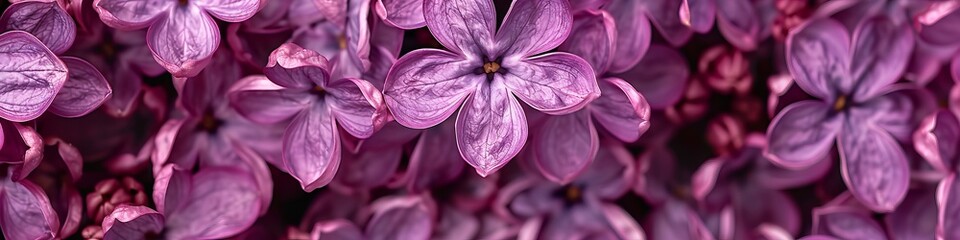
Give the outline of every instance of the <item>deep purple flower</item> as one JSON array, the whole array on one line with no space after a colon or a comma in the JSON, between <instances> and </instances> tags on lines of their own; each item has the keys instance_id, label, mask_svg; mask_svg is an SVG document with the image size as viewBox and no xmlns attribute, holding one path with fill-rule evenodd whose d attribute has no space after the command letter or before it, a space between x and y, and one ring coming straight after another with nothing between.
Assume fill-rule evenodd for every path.
<instances>
[{"instance_id":1,"label":"deep purple flower","mask_svg":"<svg viewBox=\"0 0 960 240\"><path fill-rule=\"evenodd\" d=\"M203 168L195 173L180 169L175 165L167 165L157 172L153 198L158 210L142 206L121 205L103 220L104 239L137 239L150 238L173 239L216 239L228 237L241 232L253 224L265 206L261 204L257 182L245 171L228 167L215 167Z\"/></svg>"},{"instance_id":2,"label":"deep purple flower","mask_svg":"<svg viewBox=\"0 0 960 240\"><path fill-rule=\"evenodd\" d=\"M263 4L261 0L187 0L183 1L167 0L96 0L93 4L104 23L119 30L134 30L149 27L147 34L147 43L155 60L176 77L191 77L196 75L207 65L220 44L220 33L214 18L229 22L241 22L253 16Z\"/></svg>"},{"instance_id":3,"label":"deep purple flower","mask_svg":"<svg viewBox=\"0 0 960 240\"><path fill-rule=\"evenodd\" d=\"M638 223L618 206L609 203L627 192L630 188L635 177L634 160L621 143L614 141L605 141L595 160L583 174L568 184L561 185L533 177L522 177L513 181L503 189L497 200L497 209L501 214L515 218L525 223L520 233L519 239L602 238L641 239L645 236Z\"/></svg>"},{"instance_id":4,"label":"deep purple flower","mask_svg":"<svg viewBox=\"0 0 960 240\"><path fill-rule=\"evenodd\" d=\"M568 2L560 0L535 1L527 0L515 0L500 30L494 36L495 18L492 0L446 1L428 1L424 3L427 26L437 39L452 52L430 49L417 50L401 57L391 69L384 86L386 101L398 122L408 127L420 129L436 126L460 108L456 123L457 141L462 157L484 177L500 168L519 152L527 138L527 122L521 106L516 98L520 98L534 109L551 114L567 114L578 110L598 96L600 91L595 79L595 73L588 63L579 57L565 53L554 53L533 57L559 45L569 34L572 23Z\"/></svg>"},{"instance_id":5,"label":"deep purple flower","mask_svg":"<svg viewBox=\"0 0 960 240\"><path fill-rule=\"evenodd\" d=\"M915 113L923 113L931 103L926 94L907 87L893 85L903 71L913 44L911 30L903 25L896 25L883 18L874 18L858 26L852 39L840 23L831 19L817 19L794 31L787 43L787 59L790 72L800 88L821 101L808 100L792 104L779 113L768 129L769 147L768 152L775 163L790 168L802 168L810 166L829 153L836 140L840 154L843 177L855 197L873 210L887 212L894 210L906 194L910 175L906 156L896 140L907 140L917 121Z\"/></svg>"},{"instance_id":6,"label":"deep purple flower","mask_svg":"<svg viewBox=\"0 0 960 240\"><path fill-rule=\"evenodd\" d=\"M310 191L323 186L330 182L339 167L341 153L340 126L351 135L361 138L368 138L381 127L386 120L382 97L375 87L365 80L353 78L331 79L327 60L316 52L302 48L294 44L284 44L271 54L271 60L264 72L268 77L252 77L241 83L231 91L231 100L241 114L256 122L271 124L293 118L283 136L283 168L298 180L304 190Z\"/></svg>"}]
</instances>

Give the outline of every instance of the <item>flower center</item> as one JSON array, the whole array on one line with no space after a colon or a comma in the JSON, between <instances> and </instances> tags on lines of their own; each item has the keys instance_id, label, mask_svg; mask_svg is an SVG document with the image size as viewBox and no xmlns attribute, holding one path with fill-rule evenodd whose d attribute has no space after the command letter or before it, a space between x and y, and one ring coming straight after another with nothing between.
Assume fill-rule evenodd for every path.
<instances>
[{"instance_id":1,"label":"flower center","mask_svg":"<svg viewBox=\"0 0 960 240\"><path fill-rule=\"evenodd\" d=\"M567 201L572 202L579 202L582 198L582 189L576 186L569 186L565 188L564 192L564 196Z\"/></svg>"},{"instance_id":2,"label":"flower center","mask_svg":"<svg viewBox=\"0 0 960 240\"><path fill-rule=\"evenodd\" d=\"M348 45L347 46L347 41L346 36L342 35L338 37L338 42L340 50L341 49L347 49Z\"/></svg>"},{"instance_id":3,"label":"flower center","mask_svg":"<svg viewBox=\"0 0 960 240\"><path fill-rule=\"evenodd\" d=\"M326 92L324 88L318 85L316 85L309 91L310 93L318 97L322 97L325 96Z\"/></svg>"},{"instance_id":4,"label":"flower center","mask_svg":"<svg viewBox=\"0 0 960 240\"><path fill-rule=\"evenodd\" d=\"M488 62L483 65L483 69L484 73L488 74L492 74L498 72L500 69L500 65L496 62Z\"/></svg>"},{"instance_id":5,"label":"flower center","mask_svg":"<svg viewBox=\"0 0 960 240\"><path fill-rule=\"evenodd\" d=\"M835 101L833 105L833 109L836 111L840 111L846 108L847 106L847 97L844 95L840 95Z\"/></svg>"},{"instance_id":6,"label":"flower center","mask_svg":"<svg viewBox=\"0 0 960 240\"><path fill-rule=\"evenodd\" d=\"M186 6L189 2L189 0L178 0L178 3L182 6Z\"/></svg>"},{"instance_id":7,"label":"flower center","mask_svg":"<svg viewBox=\"0 0 960 240\"><path fill-rule=\"evenodd\" d=\"M202 116L200 125L203 130L209 133L215 133L218 129L223 123L223 121L219 119L212 113L208 111Z\"/></svg>"}]
</instances>

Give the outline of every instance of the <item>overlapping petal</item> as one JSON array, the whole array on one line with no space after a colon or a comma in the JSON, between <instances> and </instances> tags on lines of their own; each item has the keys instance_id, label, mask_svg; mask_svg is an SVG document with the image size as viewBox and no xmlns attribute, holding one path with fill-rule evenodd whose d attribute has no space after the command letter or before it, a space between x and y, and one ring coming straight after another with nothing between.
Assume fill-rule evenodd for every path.
<instances>
[{"instance_id":1,"label":"overlapping petal","mask_svg":"<svg viewBox=\"0 0 960 240\"><path fill-rule=\"evenodd\" d=\"M769 140L768 156L776 163L790 168L804 168L812 165L826 156L834 145L835 140L843 125L843 119L830 111L830 107L820 101L805 101L792 104L783 110L772 122L767 132Z\"/></svg>"},{"instance_id":2,"label":"overlapping petal","mask_svg":"<svg viewBox=\"0 0 960 240\"><path fill-rule=\"evenodd\" d=\"M622 141L631 142L638 140L640 136L650 128L651 108L645 98L627 82L618 78L605 78L600 80L599 85L602 94L590 105L589 110L597 123L605 129L612 135Z\"/></svg>"},{"instance_id":3,"label":"overlapping petal","mask_svg":"<svg viewBox=\"0 0 960 240\"><path fill-rule=\"evenodd\" d=\"M425 0L423 9L426 25L435 38L449 50L474 58L478 59L484 54L493 54L496 50L494 44L494 32L496 25L495 7L492 0Z\"/></svg>"},{"instance_id":4,"label":"overlapping petal","mask_svg":"<svg viewBox=\"0 0 960 240\"><path fill-rule=\"evenodd\" d=\"M853 87L854 83L853 77L848 72L851 66L850 45L849 35L840 23L829 19L819 19L807 23L801 27L793 31L787 41L786 51L788 69L798 85L809 94L822 99L832 100L838 94L849 94Z\"/></svg>"},{"instance_id":5,"label":"overlapping petal","mask_svg":"<svg viewBox=\"0 0 960 240\"><path fill-rule=\"evenodd\" d=\"M220 40L219 29L215 21L199 7L189 5L185 7L177 7L167 13L150 27L147 33L147 44L158 63L176 77L190 77L195 76L209 64L211 57L218 47Z\"/></svg>"},{"instance_id":6,"label":"overlapping petal","mask_svg":"<svg viewBox=\"0 0 960 240\"><path fill-rule=\"evenodd\" d=\"M499 78L490 83L483 83L463 104L456 121L456 138L462 156L467 163L474 167L481 176L486 176L502 167L512 158L518 154L526 141L528 133L526 117L521 106Z\"/></svg>"},{"instance_id":7,"label":"overlapping petal","mask_svg":"<svg viewBox=\"0 0 960 240\"><path fill-rule=\"evenodd\" d=\"M375 3L375 11L386 23L402 29L414 29L426 26L423 7L423 0L377 0Z\"/></svg>"},{"instance_id":8,"label":"overlapping petal","mask_svg":"<svg viewBox=\"0 0 960 240\"><path fill-rule=\"evenodd\" d=\"M240 22L249 19L255 15L265 1L261 0L194 0L196 5L202 7L206 12L219 19L229 22Z\"/></svg>"},{"instance_id":9,"label":"overlapping petal","mask_svg":"<svg viewBox=\"0 0 960 240\"><path fill-rule=\"evenodd\" d=\"M567 53L554 53L516 62L504 62L503 66L509 71L501 78L506 87L516 96L535 109L550 114L567 114L581 109L600 95L600 90L597 85L596 76L591 66L581 58Z\"/></svg>"},{"instance_id":10,"label":"overlapping petal","mask_svg":"<svg viewBox=\"0 0 960 240\"><path fill-rule=\"evenodd\" d=\"M29 1L15 4L6 9L0 19L0 27L6 31L15 30L19 30L28 32L35 36L49 48L53 52L57 54L61 54L71 47L76 37L77 31L76 27L70 15L54 1L45 2L41 1Z\"/></svg>"},{"instance_id":11,"label":"overlapping petal","mask_svg":"<svg viewBox=\"0 0 960 240\"><path fill-rule=\"evenodd\" d=\"M581 110L567 115L551 116L546 117L531 133L532 142L530 147L533 152L532 156L535 164L542 174L549 180L560 183L567 183L571 181L590 165L596 155L599 144L598 136L589 110Z\"/></svg>"},{"instance_id":12,"label":"overlapping petal","mask_svg":"<svg viewBox=\"0 0 960 240\"><path fill-rule=\"evenodd\" d=\"M570 36L566 40L559 48L562 51L567 52L581 57L589 63L597 74L603 74L609 67L614 59L614 55L618 53L617 45L617 33L616 24L610 14L604 11L589 11L575 15L573 25Z\"/></svg>"},{"instance_id":13,"label":"overlapping petal","mask_svg":"<svg viewBox=\"0 0 960 240\"><path fill-rule=\"evenodd\" d=\"M844 179L850 188L851 193L866 206L876 211L887 212L894 210L905 197L910 180L908 160L905 154L896 141L887 133L882 130L869 126L850 125L845 127L838 137L838 148L840 153Z\"/></svg>"},{"instance_id":14,"label":"overlapping petal","mask_svg":"<svg viewBox=\"0 0 960 240\"><path fill-rule=\"evenodd\" d=\"M163 16L168 10L175 7L176 2L167 0L95 0L93 3L94 8L100 16L101 20L108 26L124 30L133 30L143 28L149 26L156 19Z\"/></svg>"},{"instance_id":15,"label":"overlapping petal","mask_svg":"<svg viewBox=\"0 0 960 240\"><path fill-rule=\"evenodd\" d=\"M498 47L498 55L505 57L526 57L544 52L557 47L565 40L570 33L573 22L573 18L570 12L570 2L565 0L514 0L496 36Z\"/></svg>"},{"instance_id":16,"label":"overlapping petal","mask_svg":"<svg viewBox=\"0 0 960 240\"><path fill-rule=\"evenodd\" d=\"M56 96L49 110L53 113L65 117L77 117L85 115L96 109L108 99L112 94L112 90L103 75L92 65L84 60L73 57L63 57L62 60L69 70L68 79Z\"/></svg>"},{"instance_id":17,"label":"overlapping petal","mask_svg":"<svg viewBox=\"0 0 960 240\"><path fill-rule=\"evenodd\" d=\"M284 134L283 147L283 162L293 177L300 181L302 188L308 192L325 185L331 181L339 166L341 149L338 131L331 108L325 104L315 104L306 110L299 113L290 124Z\"/></svg>"},{"instance_id":18,"label":"overlapping petal","mask_svg":"<svg viewBox=\"0 0 960 240\"><path fill-rule=\"evenodd\" d=\"M418 50L407 54L400 58L392 68L385 81L384 88L385 101L398 122L408 127L420 129L431 127L440 123L451 115L459 107L461 102L471 93L475 91L480 81L484 81L485 76L473 74L472 65L455 55L450 53L438 50Z\"/></svg>"},{"instance_id":19,"label":"overlapping petal","mask_svg":"<svg viewBox=\"0 0 960 240\"><path fill-rule=\"evenodd\" d=\"M3 83L0 87L0 118L18 122L31 120L38 117L49 107L67 79L68 71L66 65L49 50L36 38L28 33L20 31L10 31L0 35L0 63L0 77Z\"/></svg>"}]
</instances>

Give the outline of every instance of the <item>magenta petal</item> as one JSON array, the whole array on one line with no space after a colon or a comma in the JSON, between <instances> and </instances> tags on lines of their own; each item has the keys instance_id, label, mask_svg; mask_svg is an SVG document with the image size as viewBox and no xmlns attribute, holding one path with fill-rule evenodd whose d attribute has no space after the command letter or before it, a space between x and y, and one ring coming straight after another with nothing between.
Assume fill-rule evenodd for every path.
<instances>
[{"instance_id":1,"label":"magenta petal","mask_svg":"<svg viewBox=\"0 0 960 240\"><path fill-rule=\"evenodd\" d=\"M900 79L901 75L906 68L914 46L914 35L908 24L896 24L880 17L864 21L856 30L853 37L854 45L854 51L850 70L857 84L857 88L854 97L854 101L865 101L883 93L886 87Z\"/></svg>"},{"instance_id":2,"label":"magenta petal","mask_svg":"<svg viewBox=\"0 0 960 240\"><path fill-rule=\"evenodd\" d=\"M164 225L164 216L150 208L143 206L132 206L124 204L116 207L112 213L104 218L102 225L104 233L104 240L125 239L135 239L144 237L147 234L157 234L163 231Z\"/></svg>"},{"instance_id":3,"label":"magenta petal","mask_svg":"<svg viewBox=\"0 0 960 240\"><path fill-rule=\"evenodd\" d=\"M424 0L423 7L426 25L435 38L449 50L458 53L477 56L483 53L491 53L496 49L493 49L494 39L493 35L496 25L496 11L492 0Z\"/></svg>"},{"instance_id":4,"label":"magenta petal","mask_svg":"<svg viewBox=\"0 0 960 240\"><path fill-rule=\"evenodd\" d=\"M254 16L266 1L260 0L195 0L195 4L200 7L208 13L221 20L229 22L242 22Z\"/></svg>"},{"instance_id":5,"label":"magenta petal","mask_svg":"<svg viewBox=\"0 0 960 240\"><path fill-rule=\"evenodd\" d=\"M605 78L600 80L599 85L602 93L599 98L593 101L589 109L597 123L618 139L625 142L635 142L650 126L651 108L644 97L626 81L618 78Z\"/></svg>"},{"instance_id":6,"label":"magenta petal","mask_svg":"<svg viewBox=\"0 0 960 240\"><path fill-rule=\"evenodd\" d=\"M395 146L393 147L372 149L370 148L361 148L358 153L344 152L342 157L340 169L344 169L339 172L333 180L336 185L348 188L352 190L361 189L372 189L386 184L393 176L400 164L403 153L403 149L399 147Z\"/></svg>"},{"instance_id":7,"label":"magenta petal","mask_svg":"<svg viewBox=\"0 0 960 240\"><path fill-rule=\"evenodd\" d=\"M94 8L100 16L101 20L110 27L126 30L133 30L143 28L149 26L157 18L161 16L176 5L176 1L162 0L95 0L93 3Z\"/></svg>"},{"instance_id":8,"label":"magenta petal","mask_svg":"<svg viewBox=\"0 0 960 240\"><path fill-rule=\"evenodd\" d=\"M293 43L287 43L282 45L271 53L269 59L268 63L264 70L265 75L272 81L278 85L286 88L299 89L309 89L315 86L325 86L330 79L329 66L328 60L313 50L303 48Z\"/></svg>"},{"instance_id":9,"label":"magenta petal","mask_svg":"<svg viewBox=\"0 0 960 240\"><path fill-rule=\"evenodd\" d=\"M829 106L822 102L810 100L792 104L786 108L772 120L767 132L769 147L766 154L777 164L791 168L805 168L813 165L825 157L833 146L835 137L841 128L842 119L831 112Z\"/></svg>"},{"instance_id":10,"label":"magenta petal","mask_svg":"<svg viewBox=\"0 0 960 240\"><path fill-rule=\"evenodd\" d=\"M716 13L718 12L715 0L684 0L681 6L679 13L680 19L683 24L689 26L694 31L700 33L704 33L708 31L713 27ZM724 6L735 5L728 0L721 0L720 6L721 10Z\"/></svg>"},{"instance_id":11,"label":"magenta petal","mask_svg":"<svg viewBox=\"0 0 960 240\"><path fill-rule=\"evenodd\" d=\"M65 64L69 70L69 79L64 84L61 90L55 98L49 110L53 113L63 117L77 117L85 115L98 108L111 94L112 90L103 75L92 65L86 61L75 57L63 57L61 59Z\"/></svg>"},{"instance_id":12,"label":"magenta petal","mask_svg":"<svg viewBox=\"0 0 960 240\"><path fill-rule=\"evenodd\" d=\"M955 115L948 111L938 111L938 112L926 118L913 136L913 143L916 151L935 168L943 172L950 172L955 171L957 164L958 150L956 146L960 146L960 120Z\"/></svg>"},{"instance_id":13,"label":"magenta petal","mask_svg":"<svg viewBox=\"0 0 960 240\"><path fill-rule=\"evenodd\" d=\"M9 155L0 155L2 158L11 157L14 159L3 160L7 162L16 161L22 161L22 163L13 166L11 178L15 181L19 181L25 178L35 169L40 165L43 158L44 143L42 137L33 128L19 124L13 122L12 127L14 131L19 133L18 136L22 142L17 141L16 144L7 143L2 149L4 154L13 153ZM14 145L9 148L6 145Z\"/></svg>"},{"instance_id":14,"label":"magenta petal","mask_svg":"<svg viewBox=\"0 0 960 240\"><path fill-rule=\"evenodd\" d=\"M317 103L295 117L288 127L284 135L283 154L283 161L292 176L298 180L304 190L309 191L324 186L330 182L338 169L340 162L340 143L338 131L331 108L325 104Z\"/></svg>"},{"instance_id":15,"label":"magenta petal","mask_svg":"<svg viewBox=\"0 0 960 240\"><path fill-rule=\"evenodd\" d=\"M814 227L813 234L825 234L842 239L876 239L878 240L887 239L884 231L881 226L868 215L868 213L862 212L852 208L839 206L830 206L817 209L814 209Z\"/></svg>"},{"instance_id":16,"label":"magenta petal","mask_svg":"<svg viewBox=\"0 0 960 240\"><path fill-rule=\"evenodd\" d=\"M418 140L414 149L410 157L410 161L405 178L407 182L407 189L412 192L419 193L453 180L460 175L464 166L456 141L455 128L454 121L449 120L436 127L425 130Z\"/></svg>"},{"instance_id":17,"label":"magenta petal","mask_svg":"<svg viewBox=\"0 0 960 240\"><path fill-rule=\"evenodd\" d=\"M3 234L6 239L52 239L57 237L60 226L59 220L47 196L44 192L42 188L26 180L20 180L16 182L11 181L8 177L0 181L3 191L0 191L0 224Z\"/></svg>"},{"instance_id":18,"label":"magenta petal","mask_svg":"<svg viewBox=\"0 0 960 240\"><path fill-rule=\"evenodd\" d=\"M658 45L652 45L640 62L627 71L616 76L630 83L647 100L652 108L657 109L664 109L673 105L680 100L687 86L689 79L690 71L684 58L677 50L666 46Z\"/></svg>"},{"instance_id":19,"label":"magenta petal","mask_svg":"<svg viewBox=\"0 0 960 240\"><path fill-rule=\"evenodd\" d=\"M623 3L631 1L621 1L617 0L617 4L628 4L626 5L613 5L606 7L616 21L616 42L615 40L616 51L614 52L612 61L608 70L610 72L618 73L626 71L637 65L643 58L650 46L652 35L651 27L645 11L635 3Z\"/></svg>"},{"instance_id":20,"label":"magenta petal","mask_svg":"<svg viewBox=\"0 0 960 240\"><path fill-rule=\"evenodd\" d=\"M308 107L312 104L315 97L303 92L296 92L277 85L269 79L263 76L249 76L242 79L233 86L228 94L231 104L238 113L255 122L266 124L271 124L287 120Z\"/></svg>"},{"instance_id":21,"label":"magenta petal","mask_svg":"<svg viewBox=\"0 0 960 240\"><path fill-rule=\"evenodd\" d=\"M891 238L896 239L906 239L910 240L929 239L935 239L937 224L938 226L938 208L936 198L936 191L929 189L913 189L899 207L885 218L886 225L889 230Z\"/></svg>"},{"instance_id":22,"label":"magenta petal","mask_svg":"<svg viewBox=\"0 0 960 240\"><path fill-rule=\"evenodd\" d=\"M311 239L326 239L349 240L363 240L364 238L363 234L357 226L351 222L346 220L338 219L336 220L319 222L314 225L311 234Z\"/></svg>"},{"instance_id":23,"label":"magenta petal","mask_svg":"<svg viewBox=\"0 0 960 240\"><path fill-rule=\"evenodd\" d=\"M433 215L435 211L429 200L418 196L406 196L402 197L394 197L382 198L371 204L370 208L373 212L373 216L367 224L365 231L367 239L374 240L401 239L420 239L424 240L428 239L433 231Z\"/></svg>"},{"instance_id":24,"label":"magenta petal","mask_svg":"<svg viewBox=\"0 0 960 240\"><path fill-rule=\"evenodd\" d=\"M411 52L399 59L391 69L384 84L384 93L386 102L396 120L403 125L411 128L422 129L437 125L450 116L467 96L476 89L478 83L485 80L483 76L474 76L473 71L475 66L456 55L445 51L425 49Z\"/></svg>"},{"instance_id":25,"label":"magenta petal","mask_svg":"<svg viewBox=\"0 0 960 240\"><path fill-rule=\"evenodd\" d=\"M259 215L261 204L259 196L259 190L253 177L244 172L230 168L207 168L200 171L193 176L189 200L179 209L171 211L165 215L167 224L166 236L172 239L216 239L228 237L239 233L252 225Z\"/></svg>"},{"instance_id":26,"label":"magenta petal","mask_svg":"<svg viewBox=\"0 0 960 240\"><path fill-rule=\"evenodd\" d=\"M689 26L683 23L679 13L681 9L682 1L661 1L663 0L649 1L615 0L609 6L605 7L615 16L620 15L616 12L624 12L621 14L635 14L631 11L623 11L626 10L633 10L633 8L642 8L654 25L669 43L673 46L680 46L684 44L689 40L693 33ZM620 22L621 17L614 17Z\"/></svg>"},{"instance_id":27,"label":"magenta petal","mask_svg":"<svg viewBox=\"0 0 960 240\"><path fill-rule=\"evenodd\" d=\"M630 153L622 143L615 141L602 141L598 150L596 158L587 169L576 181L584 185L585 188L589 190L591 194L605 200L612 200L621 197L632 185L637 176L634 161Z\"/></svg>"},{"instance_id":28,"label":"magenta petal","mask_svg":"<svg viewBox=\"0 0 960 240\"><path fill-rule=\"evenodd\" d=\"M790 72L798 85L807 93L822 99L830 100L838 94L847 94L853 86L852 76L848 74L850 63L850 38L845 29L839 22L828 19L819 19L807 23L792 31L786 43L787 64Z\"/></svg>"},{"instance_id":29,"label":"magenta petal","mask_svg":"<svg viewBox=\"0 0 960 240\"><path fill-rule=\"evenodd\" d=\"M640 240L645 239L645 235L639 224L634 219L634 218L620 207L612 204L604 204L602 207L602 212L607 222L621 239L636 239Z\"/></svg>"},{"instance_id":30,"label":"magenta petal","mask_svg":"<svg viewBox=\"0 0 960 240\"><path fill-rule=\"evenodd\" d=\"M178 7L165 17L160 19L149 28L147 34L147 44L158 63L166 69L175 77L191 77L195 76L208 65L220 42L219 30L215 21L200 8L192 5L185 7Z\"/></svg>"},{"instance_id":31,"label":"magenta petal","mask_svg":"<svg viewBox=\"0 0 960 240\"><path fill-rule=\"evenodd\" d=\"M0 28L6 31L17 30L27 31L38 38L42 42L53 52L57 54L61 54L70 48L76 37L76 27L70 15L54 1L46 2L37 1L33 2L28 1L14 4L5 10L2 16L0 16Z\"/></svg>"},{"instance_id":32,"label":"magenta petal","mask_svg":"<svg viewBox=\"0 0 960 240\"><path fill-rule=\"evenodd\" d=\"M596 73L600 74L606 72L614 59L614 55L623 50L617 48L617 33L616 25L612 17L606 11L589 11L575 15L571 34L559 48L560 51L568 52L581 57L591 65ZM635 57L638 62L640 57Z\"/></svg>"},{"instance_id":33,"label":"magenta petal","mask_svg":"<svg viewBox=\"0 0 960 240\"><path fill-rule=\"evenodd\" d=\"M581 110L567 115L547 116L542 123L538 124L531 133L531 144L530 148L533 152L532 156L536 166L544 177L552 181L563 184L569 183L590 165L597 153L599 142L598 136L589 111Z\"/></svg>"},{"instance_id":34,"label":"magenta petal","mask_svg":"<svg viewBox=\"0 0 960 240\"><path fill-rule=\"evenodd\" d=\"M763 22L759 19L757 11L754 5L756 1L744 0L726 0L717 5L717 25L724 37L733 45L739 49L749 51L756 49L758 43Z\"/></svg>"},{"instance_id":35,"label":"magenta petal","mask_svg":"<svg viewBox=\"0 0 960 240\"><path fill-rule=\"evenodd\" d=\"M960 204L956 201L958 201L960 190L957 189L960 184L957 184L957 176L954 174L942 180L937 189L936 198L939 224L937 226L936 235L938 239L954 239L960 236L960 228L958 228L960 222L956 216L960 216Z\"/></svg>"},{"instance_id":36,"label":"magenta petal","mask_svg":"<svg viewBox=\"0 0 960 240\"><path fill-rule=\"evenodd\" d=\"M388 24L403 29L414 29L426 26L423 8L423 0L377 0L374 11Z\"/></svg>"},{"instance_id":37,"label":"magenta petal","mask_svg":"<svg viewBox=\"0 0 960 240\"><path fill-rule=\"evenodd\" d=\"M570 3L566 0L514 0L496 36L500 56L516 56L527 57L544 52L557 47L565 40L570 33L573 21L570 11Z\"/></svg>"},{"instance_id":38,"label":"magenta petal","mask_svg":"<svg viewBox=\"0 0 960 240\"><path fill-rule=\"evenodd\" d=\"M905 197L910 180L910 170L907 158L899 145L888 133L870 126L847 126L838 136L838 148L840 152L843 178L848 185L852 194L863 204L873 210L883 212L893 211Z\"/></svg>"},{"instance_id":39,"label":"magenta petal","mask_svg":"<svg viewBox=\"0 0 960 240\"><path fill-rule=\"evenodd\" d=\"M172 212L178 209L189 200L192 182L188 172L176 168L175 164L168 164L155 173L155 184L152 198L159 212L167 214Z\"/></svg>"},{"instance_id":40,"label":"magenta petal","mask_svg":"<svg viewBox=\"0 0 960 240\"><path fill-rule=\"evenodd\" d=\"M535 109L548 114L567 114L581 109L601 94L592 67L585 61L579 57L566 53L551 53L533 58L516 62L504 62L503 66L510 70L502 76L503 84L516 96Z\"/></svg>"},{"instance_id":41,"label":"magenta petal","mask_svg":"<svg viewBox=\"0 0 960 240\"><path fill-rule=\"evenodd\" d=\"M371 136L386 123L386 110L381 93L370 83L365 80L352 78L348 78L330 82L326 89L332 98L328 98L331 110L336 117L338 125L352 135L359 138L367 138Z\"/></svg>"},{"instance_id":42,"label":"magenta petal","mask_svg":"<svg viewBox=\"0 0 960 240\"><path fill-rule=\"evenodd\" d=\"M474 167L481 176L487 176L506 164L509 160L518 154L526 141L528 133L527 121L521 106L502 83L503 79L495 79L490 83L484 82L463 104L456 121L456 132L457 143L462 156L467 163Z\"/></svg>"},{"instance_id":43,"label":"magenta petal","mask_svg":"<svg viewBox=\"0 0 960 240\"><path fill-rule=\"evenodd\" d=\"M10 31L0 35L0 61L8 63L0 67L0 79L3 79L4 86L0 86L0 117L11 121L20 122L31 120L36 118L48 108L67 79L67 66L60 60L36 38L26 32L18 31Z\"/></svg>"}]
</instances>

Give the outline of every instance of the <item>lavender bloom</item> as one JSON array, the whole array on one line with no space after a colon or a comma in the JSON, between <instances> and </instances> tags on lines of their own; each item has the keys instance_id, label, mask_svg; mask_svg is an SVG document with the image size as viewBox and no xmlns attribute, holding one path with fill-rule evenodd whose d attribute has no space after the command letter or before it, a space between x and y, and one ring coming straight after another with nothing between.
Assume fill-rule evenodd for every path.
<instances>
[{"instance_id":1,"label":"lavender bloom","mask_svg":"<svg viewBox=\"0 0 960 240\"><path fill-rule=\"evenodd\" d=\"M768 129L769 147L768 152L775 163L790 168L802 168L810 166L829 153L836 139L841 158L843 177L854 196L875 211L888 212L894 210L904 198L909 180L909 170L906 156L896 140L907 140L916 122L914 112L922 113L930 104L924 93L916 93L907 87L892 85L906 66L906 58L912 48L913 36L904 25L896 25L884 18L874 18L858 26L852 39L840 23L830 19L816 19L793 32L787 43L789 69L799 87L821 101L803 101L792 104L779 113Z\"/></svg>"},{"instance_id":2,"label":"lavender bloom","mask_svg":"<svg viewBox=\"0 0 960 240\"><path fill-rule=\"evenodd\" d=\"M555 116L546 115L542 119L534 120L531 142L531 153L527 155L546 178L559 183L568 183L587 167L595 156L599 143L599 137L594 122L621 141L628 142L636 141L649 127L650 108L645 99L628 82L616 77L605 77L607 70L614 62L614 53L621 50L616 45L617 29L611 16L604 11L590 11L577 14L574 18L572 35L558 49L586 58L597 73L602 94L596 99L579 111L570 114ZM556 129L566 129L557 132ZM597 44L598 38L601 44Z\"/></svg>"},{"instance_id":3,"label":"lavender bloom","mask_svg":"<svg viewBox=\"0 0 960 240\"><path fill-rule=\"evenodd\" d=\"M558 46L568 36L572 23L568 2L560 0L537 1L519 0L514 3L499 32L494 36L495 18L493 4L491 0L471 0L462 2L440 1L426 1L424 7L428 28L450 52L430 49L417 50L400 58L388 74L384 87L386 101L398 122L408 127L422 129L437 125L463 105L456 122L457 141L462 157L484 177L500 168L519 152L527 138L527 121L517 97L535 109L550 114L566 114L576 111L600 95L592 68L582 58L566 53L552 53L537 57L533 56ZM455 13L454 9L467 12Z\"/></svg>"},{"instance_id":4,"label":"lavender bloom","mask_svg":"<svg viewBox=\"0 0 960 240\"><path fill-rule=\"evenodd\" d=\"M173 239L216 239L228 237L241 232L253 224L262 208L266 208L259 199L260 190L253 176L242 170L226 167L213 167L203 168L195 173L178 169L177 165L167 165L157 172L153 200L157 206L157 210L142 206L120 205L108 216L103 221L104 239L137 239L150 238Z\"/></svg>"},{"instance_id":5,"label":"lavender bloom","mask_svg":"<svg viewBox=\"0 0 960 240\"><path fill-rule=\"evenodd\" d=\"M4 157L24 157L23 161L11 167L5 167L0 186L0 225L5 239L43 239L66 238L75 233L79 227L83 209L81 196L75 187L75 182L81 178L83 161L76 148L57 139L49 139L45 146L33 130L18 124L2 122L6 141L2 152Z\"/></svg>"},{"instance_id":6,"label":"lavender bloom","mask_svg":"<svg viewBox=\"0 0 960 240\"><path fill-rule=\"evenodd\" d=\"M338 125L351 135L361 138L368 138L385 123L382 97L377 89L367 81L353 78L331 79L327 61L316 52L302 48L294 44L284 44L271 54L271 60L265 71L268 77L253 77L241 83L231 91L231 100L240 113L256 122L270 124L293 118L283 136L283 168L298 180L304 190L310 191L323 186L330 182L336 172L340 162L341 144Z\"/></svg>"},{"instance_id":7,"label":"lavender bloom","mask_svg":"<svg viewBox=\"0 0 960 240\"><path fill-rule=\"evenodd\" d=\"M637 223L619 207L609 202L621 196L629 190L633 182L635 170L633 158L619 142L608 141L603 144L596 158L585 173L567 185L560 185L532 177L526 177L515 180L503 189L497 200L497 209L501 214L512 217L524 222L519 239L602 238L641 239L645 236Z\"/></svg>"},{"instance_id":8,"label":"lavender bloom","mask_svg":"<svg viewBox=\"0 0 960 240\"><path fill-rule=\"evenodd\" d=\"M7 64L0 65L3 85L0 89L0 118L19 122L28 121L38 117L49 108L58 92L62 89L68 77L67 66L48 49L35 37L25 32L17 31L10 31L0 35L0 59Z\"/></svg>"},{"instance_id":9,"label":"lavender bloom","mask_svg":"<svg viewBox=\"0 0 960 240\"><path fill-rule=\"evenodd\" d=\"M184 1L166 0L147 1L143 0L96 0L93 4L95 9L104 23L114 28L122 30L134 30L149 27L147 34L147 45L156 61L176 77L191 77L196 75L209 64L211 57L217 49L220 41L220 34L216 23L213 17L228 22L239 22L249 19L258 11L262 4L261 0L232 0L228 1L212 0L188 0Z\"/></svg>"}]
</instances>

